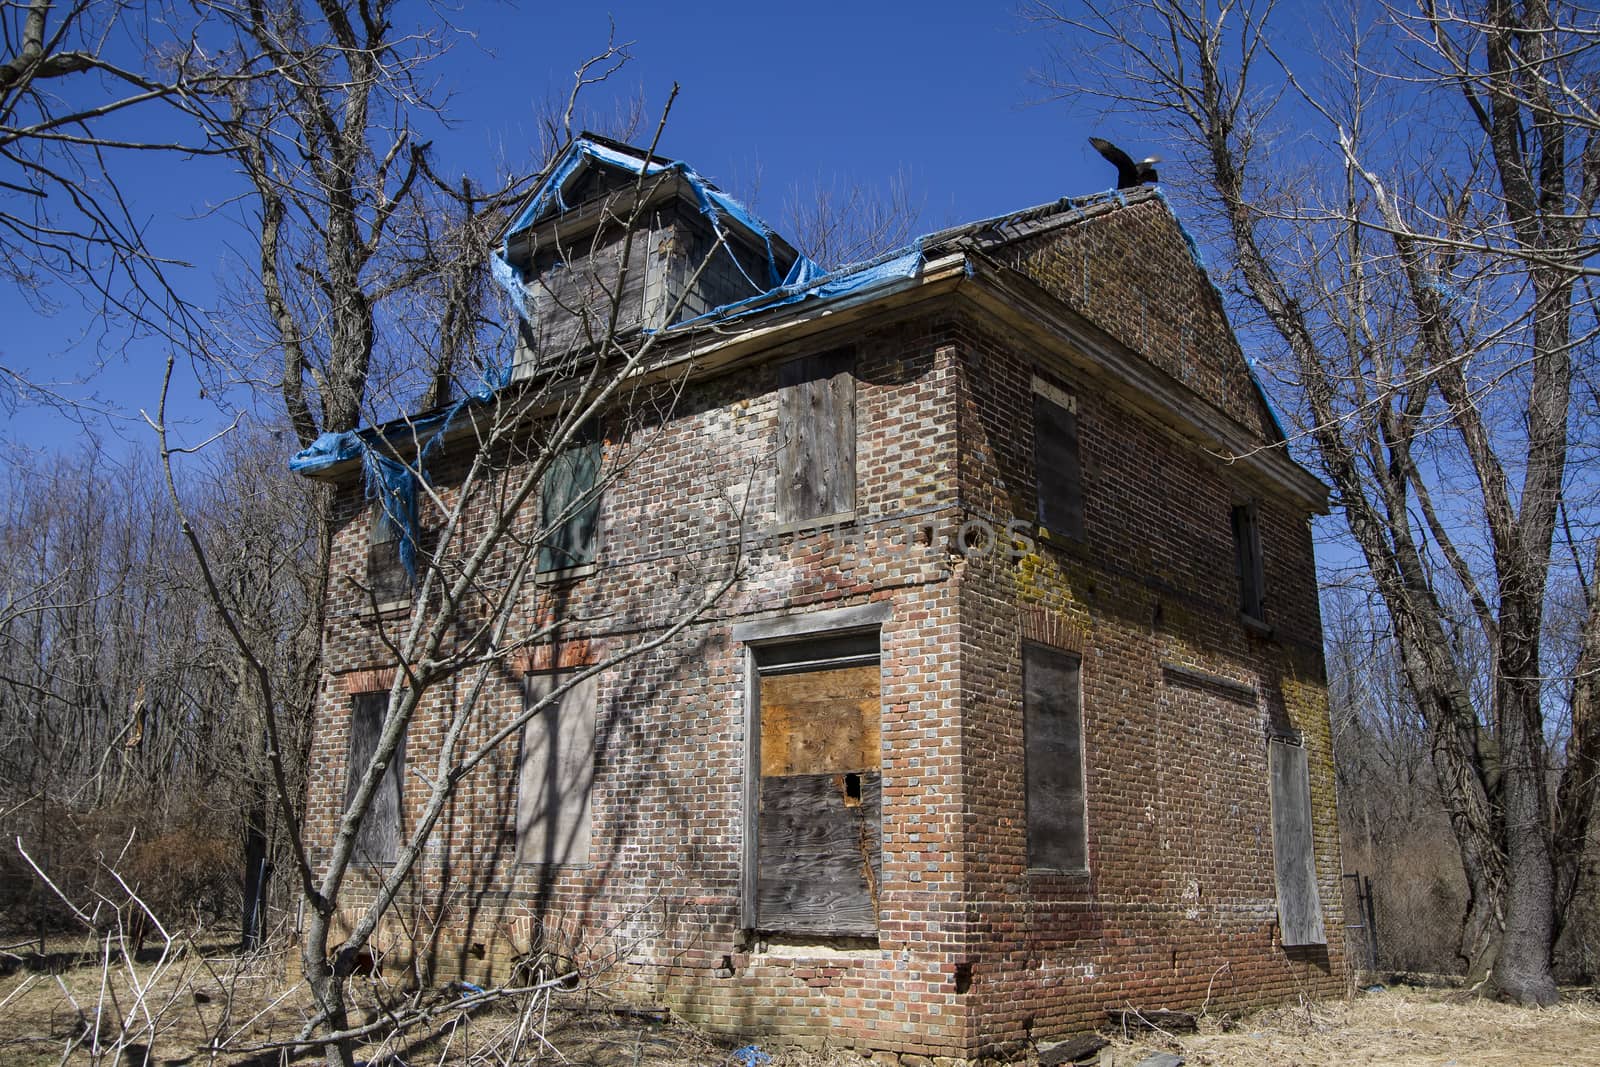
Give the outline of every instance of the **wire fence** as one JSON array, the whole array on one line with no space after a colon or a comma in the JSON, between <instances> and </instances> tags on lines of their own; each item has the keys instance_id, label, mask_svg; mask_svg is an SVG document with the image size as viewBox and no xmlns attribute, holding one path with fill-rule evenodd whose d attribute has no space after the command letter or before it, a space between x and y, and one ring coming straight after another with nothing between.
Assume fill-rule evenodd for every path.
<instances>
[{"instance_id":1,"label":"wire fence","mask_svg":"<svg viewBox=\"0 0 1600 1067\"><path fill-rule=\"evenodd\" d=\"M1446 879L1382 879L1357 872L1343 876L1346 949L1351 965L1367 970L1459 975L1465 972L1465 963L1458 950L1466 903L1465 896Z\"/></svg>"},{"instance_id":2,"label":"wire fence","mask_svg":"<svg viewBox=\"0 0 1600 1067\"><path fill-rule=\"evenodd\" d=\"M1466 906L1465 892L1446 878L1421 879L1354 872L1342 877L1346 956L1352 968L1377 972L1403 972L1459 976L1465 973L1466 961L1459 951ZM1563 913L1560 937L1555 946L1553 964L1558 981L1582 985L1593 984L1600 975L1600 900L1592 889L1578 894Z\"/></svg>"}]
</instances>

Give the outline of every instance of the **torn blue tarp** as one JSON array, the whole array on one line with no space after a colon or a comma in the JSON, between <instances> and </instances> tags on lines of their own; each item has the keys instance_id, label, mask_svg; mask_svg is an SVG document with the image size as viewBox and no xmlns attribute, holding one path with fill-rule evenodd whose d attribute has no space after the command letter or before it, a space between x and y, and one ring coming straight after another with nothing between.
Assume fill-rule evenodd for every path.
<instances>
[{"instance_id":1,"label":"torn blue tarp","mask_svg":"<svg viewBox=\"0 0 1600 1067\"><path fill-rule=\"evenodd\" d=\"M921 238L915 243L863 263L849 265L832 272L824 272L809 259L805 269L798 262L782 285L748 298L715 308L700 316L669 326L666 333L716 321L723 321L812 298L833 299L917 276L924 260Z\"/></svg>"},{"instance_id":2,"label":"torn blue tarp","mask_svg":"<svg viewBox=\"0 0 1600 1067\"><path fill-rule=\"evenodd\" d=\"M533 226L552 212L566 211L572 206L564 199L565 188L587 160L592 160L638 175L652 176L675 171L691 189L697 204L739 270L753 288L765 292L823 273L819 266L802 255L784 276L780 274L772 241L775 231L740 202L729 196L683 161L661 162L611 147L588 137L579 137L565 150L507 228L500 247L490 260L493 279L508 295L524 322L530 320L524 277L510 261L509 238ZM731 218L761 242L765 253L765 279L752 278L734 252L723 224L724 218Z\"/></svg>"},{"instance_id":3,"label":"torn blue tarp","mask_svg":"<svg viewBox=\"0 0 1600 1067\"><path fill-rule=\"evenodd\" d=\"M362 465L366 500L381 499L385 519L399 531L399 557L409 577L416 579L416 549L418 529L417 494L429 455L442 444L444 435L466 407L488 403L510 380L511 367L491 364L484 368L478 385L442 412L390 423L384 427L325 433L289 459L289 469L297 473L311 473L359 459ZM414 465L409 466L398 457L408 444L417 450Z\"/></svg>"}]
</instances>

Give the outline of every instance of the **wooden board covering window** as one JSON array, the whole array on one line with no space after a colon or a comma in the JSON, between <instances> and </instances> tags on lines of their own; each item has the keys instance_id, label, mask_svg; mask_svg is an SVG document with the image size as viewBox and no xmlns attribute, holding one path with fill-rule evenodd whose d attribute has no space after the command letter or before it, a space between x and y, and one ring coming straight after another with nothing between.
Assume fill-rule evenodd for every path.
<instances>
[{"instance_id":1,"label":"wooden board covering window","mask_svg":"<svg viewBox=\"0 0 1600 1067\"><path fill-rule=\"evenodd\" d=\"M1286 946L1326 944L1315 866L1307 753L1301 745L1274 740L1269 743L1269 767L1274 860L1281 941Z\"/></svg>"},{"instance_id":2,"label":"wooden board covering window","mask_svg":"<svg viewBox=\"0 0 1600 1067\"><path fill-rule=\"evenodd\" d=\"M382 604L409 599L413 581L402 562L401 551L406 523L415 532L417 523L414 504L408 510L406 503L391 495L381 497L372 504L372 520L368 559L368 581L375 603Z\"/></svg>"},{"instance_id":3,"label":"wooden board covering window","mask_svg":"<svg viewBox=\"0 0 1600 1067\"><path fill-rule=\"evenodd\" d=\"M573 686L562 698L541 710L523 729L519 763L516 817L518 863L585 863L590 859L591 809L595 738L596 679L592 677ZM562 673L529 674L525 683L525 700L530 704L544 699L567 681Z\"/></svg>"},{"instance_id":4,"label":"wooden board covering window","mask_svg":"<svg viewBox=\"0 0 1600 1067\"><path fill-rule=\"evenodd\" d=\"M1034 869L1081 870L1087 866L1085 804L1079 674L1081 661L1076 656L1047 647L1029 644L1023 647L1026 809L1028 865Z\"/></svg>"},{"instance_id":5,"label":"wooden board covering window","mask_svg":"<svg viewBox=\"0 0 1600 1067\"><path fill-rule=\"evenodd\" d=\"M1079 451L1079 439L1075 413L1036 392L1034 398L1035 465L1037 493L1037 517L1040 525L1049 531L1080 541L1084 539L1083 484Z\"/></svg>"},{"instance_id":6,"label":"wooden board covering window","mask_svg":"<svg viewBox=\"0 0 1600 1067\"><path fill-rule=\"evenodd\" d=\"M402 829L402 793L405 747L403 738L385 771L367 813L358 830L355 841L354 859L358 863L378 864L393 862L398 851ZM353 695L345 803L347 811L368 764L377 750L388 705L389 692L367 692Z\"/></svg>"},{"instance_id":7,"label":"wooden board covering window","mask_svg":"<svg viewBox=\"0 0 1600 1067\"><path fill-rule=\"evenodd\" d=\"M1231 515L1240 590L1240 612L1256 620L1264 620L1264 573L1256 505L1252 502L1233 507Z\"/></svg>"},{"instance_id":8,"label":"wooden board covering window","mask_svg":"<svg viewBox=\"0 0 1600 1067\"><path fill-rule=\"evenodd\" d=\"M787 362L779 368L778 440L776 506L779 524L849 513L854 510L856 470L854 351L849 348Z\"/></svg>"},{"instance_id":9,"label":"wooden board covering window","mask_svg":"<svg viewBox=\"0 0 1600 1067\"><path fill-rule=\"evenodd\" d=\"M860 936L876 936L878 888L881 883L880 667L875 663L763 674L760 679L760 757L756 921L759 928L770 932Z\"/></svg>"},{"instance_id":10,"label":"wooden board covering window","mask_svg":"<svg viewBox=\"0 0 1600 1067\"><path fill-rule=\"evenodd\" d=\"M545 473L540 496L541 522L546 534L539 553L538 571L557 571L593 563L596 557L600 497L594 491L600 471L601 447L597 441L573 447L556 457Z\"/></svg>"}]
</instances>

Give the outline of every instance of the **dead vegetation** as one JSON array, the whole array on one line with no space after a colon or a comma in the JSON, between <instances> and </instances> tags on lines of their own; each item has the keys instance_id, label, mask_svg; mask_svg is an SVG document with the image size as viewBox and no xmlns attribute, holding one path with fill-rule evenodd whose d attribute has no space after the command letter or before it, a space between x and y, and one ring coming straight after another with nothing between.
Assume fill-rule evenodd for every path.
<instances>
[{"instance_id":1,"label":"dead vegetation","mask_svg":"<svg viewBox=\"0 0 1600 1067\"><path fill-rule=\"evenodd\" d=\"M45 955L7 951L0 964L0 1062L21 1067L61 1063L179 1065L224 1064L260 1067L298 1061L286 1049L314 1012L304 985L283 964L289 953L238 956L217 946L179 938L124 961L104 943L52 944ZM1107 1034L1111 1044L1089 1061L1101 1067L1134 1067L1156 1052L1176 1053L1189 1066L1277 1067L1378 1063L1400 1067L1572 1065L1590 1062L1600 1044L1600 993L1593 988L1568 989L1560 1006L1543 1010L1463 997L1453 989L1397 987L1362 991L1349 1000L1285 1006L1242 1016L1204 1015L1196 1033ZM695 1067L763 1063L771 1067L855 1067L868 1061L855 1049L802 1049L763 1043L756 1033L737 1040L714 1037L663 1014L627 1010L593 988L549 988L480 1003L470 987L450 982L435 990L430 1022L401 1033L380 1025L357 1053L361 1063L425 1064ZM368 977L359 997L365 1019L381 1023L384 980ZM1038 1064L1036 1049L1020 1064Z\"/></svg>"},{"instance_id":2,"label":"dead vegetation","mask_svg":"<svg viewBox=\"0 0 1600 1067\"><path fill-rule=\"evenodd\" d=\"M1359 993L1352 999L1270 1009L1242 1017L1204 1016L1197 1033L1184 1035L1149 1034L1134 1041L1119 1037L1101 1054L1100 1067L1133 1067L1154 1051L1169 1051L1182 1056L1187 1066L1286 1067L1321 1065L1382 1064L1392 1067L1442 1067L1449 1064L1477 1067L1560 1067L1593 1062L1600 1045L1600 999L1593 988L1567 990L1561 1003L1553 1008L1537 1009L1464 996L1453 990L1399 987Z\"/></svg>"}]
</instances>

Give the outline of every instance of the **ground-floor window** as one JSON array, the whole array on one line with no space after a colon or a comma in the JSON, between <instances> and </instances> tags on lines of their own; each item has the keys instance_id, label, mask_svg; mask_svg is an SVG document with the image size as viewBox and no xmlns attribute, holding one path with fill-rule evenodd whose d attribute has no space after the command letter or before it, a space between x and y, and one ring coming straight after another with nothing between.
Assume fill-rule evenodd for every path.
<instances>
[{"instance_id":1,"label":"ground-floor window","mask_svg":"<svg viewBox=\"0 0 1600 1067\"><path fill-rule=\"evenodd\" d=\"M384 772L370 806L357 831L354 846L354 862L368 864L386 864L395 861L402 834L402 788L404 776L405 745L403 737ZM379 746L390 695L388 691L353 693L350 726L350 742L347 772L346 809L353 800L361 779Z\"/></svg>"},{"instance_id":2,"label":"ground-floor window","mask_svg":"<svg viewBox=\"0 0 1600 1067\"><path fill-rule=\"evenodd\" d=\"M1081 706L1080 658L1074 654L1032 643L1023 645L1024 716L1027 849L1028 867L1042 870L1081 871L1087 867L1086 807Z\"/></svg>"},{"instance_id":3,"label":"ground-floor window","mask_svg":"<svg viewBox=\"0 0 1600 1067\"><path fill-rule=\"evenodd\" d=\"M539 711L523 728L519 760L516 816L517 862L550 864L587 863L590 857L591 803L595 749L596 677L591 677L573 685ZM525 707L545 701L571 682L573 671L530 673L524 683Z\"/></svg>"},{"instance_id":4,"label":"ground-floor window","mask_svg":"<svg viewBox=\"0 0 1600 1067\"><path fill-rule=\"evenodd\" d=\"M1274 738L1268 745L1274 859L1281 942L1287 946L1327 944L1316 877L1307 752L1304 745Z\"/></svg>"}]
</instances>

